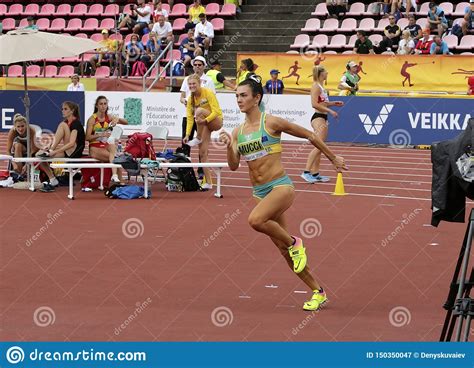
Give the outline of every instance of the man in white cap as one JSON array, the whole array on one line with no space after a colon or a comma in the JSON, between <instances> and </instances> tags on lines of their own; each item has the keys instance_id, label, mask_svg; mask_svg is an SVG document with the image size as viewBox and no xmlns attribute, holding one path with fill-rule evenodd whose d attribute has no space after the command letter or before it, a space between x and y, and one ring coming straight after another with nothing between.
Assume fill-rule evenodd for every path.
<instances>
[{"instance_id":1,"label":"man in white cap","mask_svg":"<svg viewBox=\"0 0 474 368\"><path fill-rule=\"evenodd\" d=\"M357 63L353 61L349 61L346 66L346 71L341 78L338 88L341 90L340 95L355 95L359 88L358 84L360 80L358 73L359 67Z\"/></svg>"}]
</instances>

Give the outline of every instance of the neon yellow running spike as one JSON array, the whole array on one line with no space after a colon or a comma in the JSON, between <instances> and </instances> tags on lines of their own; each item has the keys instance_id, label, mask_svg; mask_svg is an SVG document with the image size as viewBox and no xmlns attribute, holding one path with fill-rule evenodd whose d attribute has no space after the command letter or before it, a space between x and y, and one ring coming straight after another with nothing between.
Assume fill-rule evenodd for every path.
<instances>
[{"instance_id":1,"label":"neon yellow running spike","mask_svg":"<svg viewBox=\"0 0 474 368\"><path fill-rule=\"evenodd\" d=\"M309 311L315 311L320 310L323 306L327 304L329 300L328 299L325 292L320 293L319 291L314 291L313 295L311 299L311 300L305 302L303 306L303 309Z\"/></svg>"},{"instance_id":2,"label":"neon yellow running spike","mask_svg":"<svg viewBox=\"0 0 474 368\"><path fill-rule=\"evenodd\" d=\"M296 242L294 243L300 245L296 250L293 246L289 248L289 253L292 259L293 263L293 268L294 272L298 274L299 273L303 271L306 266L307 261L307 257L305 252L305 248L303 245L302 239L298 238L295 238Z\"/></svg>"}]
</instances>

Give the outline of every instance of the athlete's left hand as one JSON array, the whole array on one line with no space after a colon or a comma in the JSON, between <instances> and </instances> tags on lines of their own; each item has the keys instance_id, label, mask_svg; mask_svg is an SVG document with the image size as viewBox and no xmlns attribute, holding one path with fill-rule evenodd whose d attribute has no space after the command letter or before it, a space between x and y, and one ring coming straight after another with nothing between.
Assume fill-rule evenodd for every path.
<instances>
[{"instance_id":1,"label":"athlete's left hand","mask_svg":"<svg viewBox=\"0 0 474 368\"><path fill-rule=\"evenodd\" d=\"M340 107L344 105L344 102L342 101L335 101L335 106L339 106Z\"/></svg>"},{"instance_id":2,"label":"athlete's left hand","mask_svg":"<svg viewBox=\"0 0 474 368\"><path fill-rule=\"evenodd\" d=\"M333 164L337 172L342 172L342 170L348 170L348 167L346 166L344 158L341 156L336 155L332 161Z\"/></svg>"}]
</instances>

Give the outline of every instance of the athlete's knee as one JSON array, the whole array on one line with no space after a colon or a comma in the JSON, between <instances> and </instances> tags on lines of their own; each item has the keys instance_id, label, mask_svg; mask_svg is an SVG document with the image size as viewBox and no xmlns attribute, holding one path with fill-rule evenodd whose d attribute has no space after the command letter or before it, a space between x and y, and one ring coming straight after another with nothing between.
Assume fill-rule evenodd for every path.
<instances>
[{"instance_id":1,"label":"athlete's knee","mask_svg":"<svg viewBox=\"0 0 474 368\"><path fill-rule=\"evenodd\" d=\"M249 225L254 229L257 231L262 231L265 225L266 221L265 219L257 214L250 213L248 220Z\"/></svg>"}]
</instances>

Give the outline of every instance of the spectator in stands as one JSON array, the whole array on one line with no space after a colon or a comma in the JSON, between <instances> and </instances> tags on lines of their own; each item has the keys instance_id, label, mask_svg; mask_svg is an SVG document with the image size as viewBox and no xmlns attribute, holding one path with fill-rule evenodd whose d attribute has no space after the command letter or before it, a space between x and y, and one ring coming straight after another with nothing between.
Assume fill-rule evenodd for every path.
<instances>
[{"instance_id":1,"label":"spectator in stands","mask_svg":"<svg viewBox=\"0 0 474 368\"><path fill-rule=\"evenodd\" d=\"M431 29L433 31L437 30L440 37L441 37L443 33L448 27L448 22L445 16L444 11L433 2L429 3L428 21Z\"/></svg>"},{"instance_id":2,"label":"spectator in stands","mask_svg":"<svg viewBox=\"0 0 474 368\"><path fill-rule=\"evenodd\" d=\"M6 154L15 157L25 157L27 153L27 122L25 117L20 114L15 114L13 120L13 126L8 133L7 139ZM30 146L31 154L35 155L38 150L38 148L35 143L35 129L29 125L30 135ZM22 175L26 173L26 165L12 161L12 167L15 172Z\"/></svg>"},{"instance_id":3,"label":"spectator in stands","mask_svg":"<svg viewBox=\"0 0 474 368\"><path fill-rule=\"evenodd\" d=\"M276 69L272 69L270 72L271 79L266 82L265 87L265 92L271 94L283 94L284 88L284 84L282 80L278 79L278 75L280 72Z\"/></svg>"},{"instance_id":4,"label":"spectator in stands","mask_svg":"<svg viewBox=\"0 0 474 368\"><path fill-rule=\"evenodd\" d=\"M418 42L418 40L422 38L422 31L421 26L416 23L415 16L413 15L409 15L408 18L409 22L407 26L406 26L404 30L408 30L410 31L410 35L414 42Z\"/></svg>"},{"instance_id":5,"label":"spectator in stands","mask_svg":"<svg viewBox=\"0 0 474 368\"><path fill-rule=\"evenodd\" d=\"M167 44L174 41L173 31L172 26L170 22L165 21L165 17L161 14L158 18L158 22L154 24L152 30L156 35L157 40L161 47L162 48L166 47Z\"/></svg>"},{"instance_id":6,"label":"spectator in stands","mask_svg":"<svg viewBox=\"0 0 474 368\"><path fill-rule=\"evenodd\" d=\"M196 56L201 56L203 53L201 48L195 46L194 32L191 28L187 33L187 37L183 39L180 45L181 57L184 63L184 66L187 67Z\"/></svg>"},{"instance_id":7,"label":"spectator in stands","mask_svg":"<svg viewBox=\"0 0 474 368\"><path fill-rule=\"evenodd\" d=\"M398 48L397 50L397 54L402 55L409 55L413 53L415 46L415 42L411 39L411 35L409 30L404 30L402 34L402 38L399 42Z\"/></svg>"},{"instance_id":8,"label":"spectator in stands","mask_svg":"<svg viewBox=\"0 0 474 368\"><path fill-rule=\"evenodd\" d=\"M374 54L374 51L372 43L367 37L366 32L362 30L361 30L357 32L357 38L353 52L357 54Z\"/></svg>"},{"instance_id":9,"label":"spectator in stands","mask_svg":"<svg viewBox=\"0 0 474 368\"><path fill-rule=\"evenodd\" d=\"M430 33L430 29L426 29L422 31L422 36L423 36L418 42L415 47L415 51L414 49L415 54L421 54L425 55L430 54L431 46L433 42L433 40L431 40Z\"/></svg>"},{"instance_id":10,"label":"spectator in stands","mask_svg":"<svg viewBox=\"0 0 474 368\"><path fill-rule=\"evenodd\" d=\"M240 66L239 70L237 74L237 79L236 84L238 85L243 81L247 79L250 75L255 74L254 72L256 68L256 66L253 61L253 60L249 58L247 59L243 59Z\"/></svg>"},{"instance_id":11,"label":"spectator in stands","mask_svg":"<svg viewBox=\"0 0 474 368\"><path fill-rule=\"evenodd\" d=\"M103 38L100 42L103 46L102 48L98 50L98 54L94 55L90 60L91 65L93 74L95 74L96 68L100 66L103 61L107 61L110 65L110 69L113 67L114 55L117 50L118 45L116 40L109 39L109 33L107 29L103 29L101 33Z\"/></svg>"},{"instance_id":12,"label":"spectator in stands","mask_svg":"<svg viewBox=\"0 0 474 368\"><path fill-rule=\"evenodd\" d=\"M447 43L444 41L442 41L441 37L437 35L436 34L433 38L433 43L431 44L430 53L432 55L437 54L448 55L449 51Z\"/></svg>"},{"instance_id":13,"label":"spectator in stands","mask_svg":"<svg viewBox=\"0 0 474 368\"><path fill-rule=\"evenodd\" d=\"M189 16L186 23L184 27L186 32L190 30L194 30L196 25L193 21L191 16Z\"/></svg>"},{"instance_id":14,"label":"spectator in stands","mask_svg":"<svg viewBox=\"0 0 474 368\"><path fill-rule=\"evenodd\" d=\"M137 61L141 59L141 57L145 54L145 50L142 44L139 40L139 36L136 34L132 34L129 42L125 46L125 55L126 53L125 61L125 65L127 69L126 75L129 76L131 73L133 64Z\"/></svg>"},{"instance_id":15,"label":"spectator in stands","mask_svg":"<svg viewBox=\"0 0 474 368\"><path fill-rule=\"evenodd\" d=\"M141 59L145 64L148 68L152 65L158 55L158 53L160 49L160 45L154 32L149 33L149 38L145 46L145 51Z\"/></svg>"},{"instance_id":16,"label":"spectator in stands","mask_svg":"<svg viewBox=\"0 0 474 368\"><path fill-rule=\"evenodd\" d=\"M35 23L35 18L32 16L28 16L27 19L28 24L24 29L34 30L38 30L39 29L37 25Z\"/></svg>"},{"instance_id":17,"label":"spectator in stands","mask_svg":"<svg viewBox=\"0 0 474 368\"><path fill-rule=\"evenodd\" d=\"M195 24L199 23L201 18L200 15L204 13L205 13L205 9L202 5L200 0L195 0L192 5L190 5L188 9L188 13L191 18Z\"/></svg>"},{"instance_id":18,"label":"spectator in stands","mask_svg":"<svg viewBox=\"0 0 474 368\"><path fill-rule=\"evenodd\" d=\"M470 5L466 7L464 12L464 14L465 12L464 19L461 26L462 28L463 35L464 35L468 34L469 30L474 30L474 0L470 0Z\"/></svg>"},{"instance_id":19,"label":"spectator in stands","mask_svg":"<svg viewBox=\"0 0 474 368\"><path fill-rule=\"evenodd\" d=\"M397 15L401 18L401 13L405 13L405 16L408 17L411 11L411 13L417 12L416 11L416 0L394 0L390 2L391 4L391 10L390 14L393 15L399 14Z\"/></svg>"},{"instance_id":20,"label":"spectator in stands","mask_svg":"<svg viewBox=\"0 0 474 368\"><path fill-rule=\"evenodd\" d=\"M344 17L345 17L346 13L348 10L348 0L326 0L326 5L329 15L332 17L340 19Z\"/></svg>"},{"instance_id":21,"label":"spectator in stands","mask_svg":"<svg viewBox=\"0 0 474 368\"><path fill-rule=\"evenodd\" d=\"M165 9L162 8L162 1L158 0L156 0L154 4L154 7L155 9L153 13L153 19L155 23L158 21L158 17L161 15L163 15L165 17L165 21L168 21L169 14L168 13Z\"/></svg>"},{"instance_id":22,"label":"spectator in stands","mask_svg":"<svg viewBox=\"0 0 474 368\"><path fill-rule=\"evenodd\" d=\"M69 84L67 88L67 91L85 91L84 86L83 84L79 82L79 75L77 74L75 74L71 76L71 82L73 82Z\"/></svg>"},{"instance_id":23,"label":"spectator in stands","mask_svg":"<svg viewBox=\"0 0 474 368\"><path fill-rule=\"evenodd\" d=\"M214 84L216 90L223 89L226 87L231 88L229 89L235 90L236 88L235 84L229 80L225 78L225 77L221 71L221 64L218 59L211 61L211 68L206 74L207 76L211 78Z\"/></svg>"},{"instance_id":24,"label":"spectator in stands","mask_svg":"<svg viewBox=\"0 0 474 368\"><path fill-rule=\"evenodd\" d=\"M134 33L139 35L143 34L143 30L148 26L151 20L151 8L149 5L145 5L145 0L137 0L137 4L131 4L131 15L126 15L121 21L118 27L118 29L126 27Z\"/></svg>"},{"instance_id":25,"label":"spectator in stands","mask_svg":"<svg viewBox=\"0 0 474 368\"><path fill-rule=\"evenodd\" d=\"M344 96L351 95L355 95L359 89L359 84L360 78L358 74L359 69L359 65L353 61L349 61L346 65L346 71L341 78L338 87L341 91L338 95Z\"/></svg>"},{"instance_id":26,"label":"spectator in stands","mask_svg":"<svg viewBox=\"0 0 474 368\"><path fill-rule=\"evenodd\" d=\"M378 47L378 53L382 53L386 51L392 51L392 46L396 45L399 43L401 31L400 27L396 23L395 16L391 15L389 17L389 25L386 26L384 30L384 36Z\"/></svg>"},{"instance_id":27,"label":"spectator in stands","mask_svg":"<svg viewBox=\"0 0 474 368\"><path fill-rule=\"evenodd\" d=\"M212 23L208 22L204 13L200 13L199 18L200 22L196 25L194 33L195 43L196 47L200 47L200 48L204 49L204 56L207 56L209 51L210 46L214 37L214 28Z\"/></svg>"}]
</instances>

